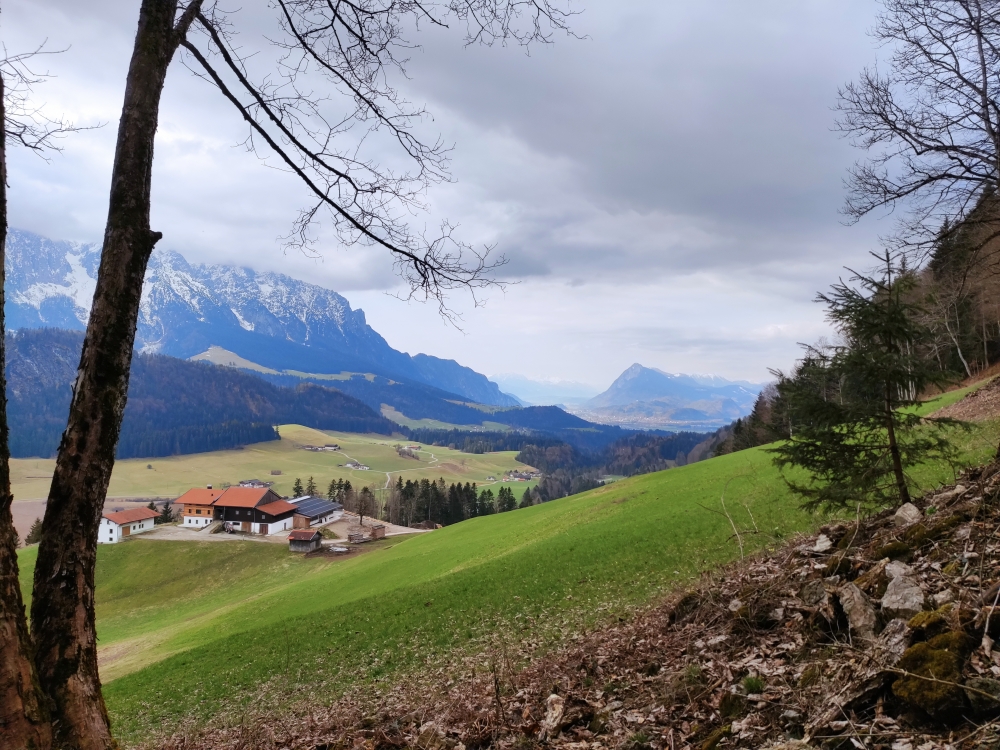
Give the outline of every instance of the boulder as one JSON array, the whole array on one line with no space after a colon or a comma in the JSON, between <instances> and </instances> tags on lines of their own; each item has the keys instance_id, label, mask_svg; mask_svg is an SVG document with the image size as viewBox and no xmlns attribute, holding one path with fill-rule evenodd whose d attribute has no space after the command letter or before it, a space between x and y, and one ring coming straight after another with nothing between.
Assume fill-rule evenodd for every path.
<instances>
[{"instance_id":1,"label":"boulder","mask_svg":"<svg viewBox=\"0 0 1000 750\"><path fill-rule=\"evenodd\" d=\"M813 551L817 553L825 553L834 547L833 543L829 537L824 534L820 534L813 547Z\"/></svg>"},{"instance_id":2,"label":"boulder","mask_svg":"<svg viewBox=\"0 0 1000 750\"><path fill-rule=\"evenodd\" d=\"M896 512L893 517L895 525L901 527L911 525L919 521L923 518L923 514L916 506L911 503L904 503Z\"/></svg>"},{"instance_id":3,"label":"boulder","mask_svg":"<svg viewBox=\"0 0 1000 750\"><path fill-rule=\"evenodd\" d=\"M985 677L974 677L966 681L966 695L973 710L979 717L995 714L1000 705L1000 681Z\"/></svg>"},{"instance_id":4,"label":"boulder","mask_svg":"<svg viewBox=\"0 0 1000 750\"><path fill-rule=\"evenodd\" d=\"M923 591L915 579L906 575L902 575L891 579L881 602L882 609L888 616L907 619L911 618L923 610L924 606L925 596Z\"/></svg>"},{"instance_id":5,"label":"boulder","mask_svg":"<svg viewBox=\"0 0 1000 750\"><path fill-rule=\"evenodd\" d=\"M840 587L837 593L842 607L847 617L853 636L863 640L874 640L875 629L877 622L876 610L869 600L859 588L850 582Z\"/></svg>"}]
</instances>

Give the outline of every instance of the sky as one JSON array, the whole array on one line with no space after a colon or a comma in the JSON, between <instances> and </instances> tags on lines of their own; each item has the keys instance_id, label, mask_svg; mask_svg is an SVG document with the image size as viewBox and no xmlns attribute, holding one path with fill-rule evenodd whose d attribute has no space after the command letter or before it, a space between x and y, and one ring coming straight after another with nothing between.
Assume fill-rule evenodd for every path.
<instances>
[{"instance_id":1,"label":"sky","mask_svg":"<svg viewBox=\"0 0 1000 750\"><path fill-rule=\"evenodd\" d=\"M152 228L165 234L158 247L178 251L191 262L236 264L280 272L338 291L396 348L456 360L486 374L517 373L536 380L577 382L603 389L634 361L670 372L707 373L759 382L769 379L768 368L790 368L802 343L829 334L815 296L851 268L866 268L891 218L877 217L849 227L840 216L846 171L862 155L834 131L837 89L876 61L877 51L867 34L878 5L858 0L722 0L704 4L670 0L584 0L574 3L573 37L556 34L551 45L466 47L460 27L414 32L407 77L396 82L407 99L431 113L417 127L422 136L451 144L451 182L432 186L425 197L428 212L412 215L414 228L433 227L444 217L458 225L457 234L476 247L492 246L509 261L498 274L506 287L487 290L476 305L461 292L448 299L459 326L442 321L435 304L399 301L403 289L385 250L343 246L325 234L317 258L281 246L307 196L294 178L240 147L247 132L233 108L177 59L170 68L161 108L153 182ZM33 63L53 76L33 94L44 112L96 127L61 140L62 151L43 159L22 149L9 152L10 224L56 239L101 241L117 127L139 4L137 0L7 0L0 16L0 36L10 54L45 45L60 52ZM246 49L262 49L258 67L267 62L266 38L274 35L273 10L258 1L233 14L232 23ZM373 143L370 157L396 166L400 155L384 142Z\"/></svg>"}]
</instances>

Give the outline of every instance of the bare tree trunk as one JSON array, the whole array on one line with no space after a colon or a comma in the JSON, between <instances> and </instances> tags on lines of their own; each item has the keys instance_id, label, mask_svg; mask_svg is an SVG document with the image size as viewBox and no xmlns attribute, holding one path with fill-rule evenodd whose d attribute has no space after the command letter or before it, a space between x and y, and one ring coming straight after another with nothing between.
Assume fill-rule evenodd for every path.
<instances>
[{"instance_id":1,"label":"bare tree trunk","mask_svg":"<svg viewBox=\"0 0 1000 750\"><path fill-rule=\"evenodd\" d=\"M901 504L909 503L910 499L903 469L899 447L896 438L890 387L887 383L885 390L886 428L893 468Z\"/></svg>"},{"instance_id":2,"label":"bare tree trunk","mask_svg":"<svg viewBox=\"0 0 1000 750\"><path fill-rule=\"evenodd\" d=\"M112 468L126 399L139 302L148 259L160 235L149 228L151 174L159 103L167 69L177 43L173 27L178 0L143 0L120 120L101 263L66 429L62 437L44 519L34 582L31 622L39 680L52 702L57 745L82 750L106 750L115 746L98 676L94 603L94 581L98 528Z\"/></svg>"},{"instance_id":3,"label":"bare tree trunk","mask_svg":"<svg viewBox=\"0 0 1000 750\"><path fill-rule=\"evenodd\" d=\"M44 750L50 747L52 738L46 703L40 689L33 664L30 638L21 591L17 555L17 537L12 518L11 505L13 499L10 486L8 434L6 411L5 352L5 337L3 311L4 295L3 287L6 237L7 232L6 185L6 136L4 102L4 81L0 75L0 732L5 750Z\"/></svg>"},{"instance_id":4,"label":"bare tree trunk","mask_svg":"<svg viewBox=\"0 0 1000 750\"><path fill-rule=\"evenodd\" d=\"M956 348L957 353L968 377L971 378L972 374L969 366L964 356L956 334L952 332L951 328L948 322L947 311L944 320L945 327L948 334Z\"/></svg>"}]
</instances>

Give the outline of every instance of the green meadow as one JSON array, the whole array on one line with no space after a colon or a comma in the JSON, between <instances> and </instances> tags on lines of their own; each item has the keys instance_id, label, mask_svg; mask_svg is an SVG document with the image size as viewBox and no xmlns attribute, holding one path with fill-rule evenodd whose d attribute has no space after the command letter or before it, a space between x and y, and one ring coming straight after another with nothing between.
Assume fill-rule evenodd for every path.
<instances>
[{"instance_id":1,"label":"green meadow","mask_svg":"<svg viewBox=\"0 0 1000 750\"><path fill-rule=\"evenodd\" d=\"M191 723L205 722L221 715L237 716L265 692L270 710L299 701L329 702L350 685L390 679L455 651L480 651L493 638L547 645L575 631L622 617L714 567L748 553L783 543L792 534L813 529L827 518L804 513L786 488L765 449L754 449L663 472L622 480L587 493L512 512L474 519L417 537L389 539L364 554L347 559L304 559L275 544L134 541L98 549L97 616L105 694L118 738L133 745ZM956 434L966 464L976 463L995 453L1000 425L989 422ZM927 489L954 478L950 466L922 466L915 475ZM27 589L35 549L21 551L22 575ZM922 411L930 411L959 397L948 394ZM742 533L737 541L726 512Z\"/></svg>"}]
</instances>

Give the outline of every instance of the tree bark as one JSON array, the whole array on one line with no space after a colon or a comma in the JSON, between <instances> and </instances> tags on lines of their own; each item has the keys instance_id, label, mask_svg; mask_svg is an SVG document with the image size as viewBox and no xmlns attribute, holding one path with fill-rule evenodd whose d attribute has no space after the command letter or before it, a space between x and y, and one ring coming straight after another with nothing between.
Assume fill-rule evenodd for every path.
<instances>
[{"instance_id":1,"label":"tree bark","mask_svg":"<svg viewBox=\"0 0 1000 750\"><path fill-rule=\"evenodd\" d=\"M903 469L899 447L896 439L891 392L891 387L887 382L885 389L886 427L891 458L901 505L910 502L910 498Z\"/></svg>"},{"instance_id":2,"label":"tree bark","mask_svg":"<svg viewBox=\"0 0 1000 750\"><path fill-rule=\"evenodd\" d=\"M6 415L5 340L3 311L4 295L3 286L7 222L6 185L6 138L3 78L0 74L0 735L3 739L3 748L10 750L44 750L51 747L51 727L48 720L47 705L39 686L32 658L31 643L20 586L17 553L17 537L12 518L11 505L13 499L10 486L8 434L8 424Z\"/></svg>"},{"instance_id":3,"label":"tree bark","mask_svg":"<svg viewBox=\"0 0 1000 750\"><path fill-rule=\"evenodd\" d=\"M159 235L149 227L151 176L159 105L167 68L177 44L173 27L178 0L143 0L120 120L101 263L66 428L62 436L42 528L42 536L34 580L31 625L37 671L43 689L52 702L56 745L81 750L107 750L114 746L98 673L94 605L94 580L98 529L113 464L126 398L139 303L148 260Z\"/></svg>"}]
</instances>

